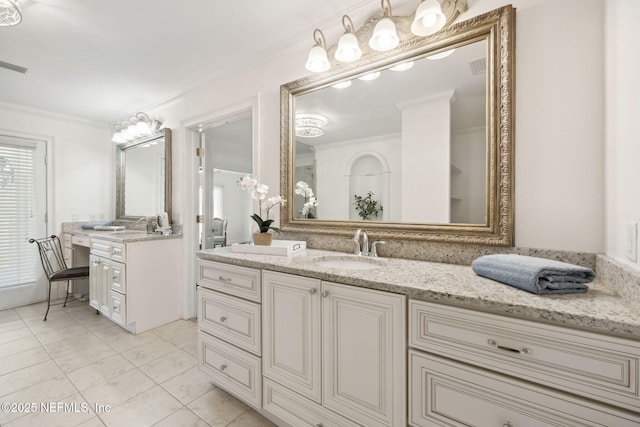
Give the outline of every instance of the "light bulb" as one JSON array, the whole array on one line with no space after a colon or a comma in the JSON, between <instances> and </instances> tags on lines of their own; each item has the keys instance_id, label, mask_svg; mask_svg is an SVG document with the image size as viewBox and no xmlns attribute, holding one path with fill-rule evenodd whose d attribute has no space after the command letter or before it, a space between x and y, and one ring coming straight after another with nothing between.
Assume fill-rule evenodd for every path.
<instances>
[{"instance_id":1,"label":"light bulb","mask_svg":"<svg viewBox=\"0 0 640 427\"><path fill-rule=\"evenodd\" d=\"M352 33L345 33L340 37L337 49L335 53L335 59L341 62L352 62L360 58L363 53L359 47L358 42L356 36Z\"/></svg>"}]
</instances>

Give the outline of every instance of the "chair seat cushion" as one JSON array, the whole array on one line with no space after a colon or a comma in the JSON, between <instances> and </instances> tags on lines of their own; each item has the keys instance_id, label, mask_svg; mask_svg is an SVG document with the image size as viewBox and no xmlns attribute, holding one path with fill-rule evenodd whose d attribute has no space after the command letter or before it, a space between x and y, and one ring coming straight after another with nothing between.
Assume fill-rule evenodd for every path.
<instances>
[{"instance_id":1,"label":"chair seat cushion","mask_svg":"<svg viewBox=\"0 0 640 427\"><path fill-rule=\"evenodd\" d=\"M61 270L51 275L50 278L52 280L66 280L76 278L89 277L89 269L88 265L83 267L75 267Z\"/></svg>"}]
</instances>

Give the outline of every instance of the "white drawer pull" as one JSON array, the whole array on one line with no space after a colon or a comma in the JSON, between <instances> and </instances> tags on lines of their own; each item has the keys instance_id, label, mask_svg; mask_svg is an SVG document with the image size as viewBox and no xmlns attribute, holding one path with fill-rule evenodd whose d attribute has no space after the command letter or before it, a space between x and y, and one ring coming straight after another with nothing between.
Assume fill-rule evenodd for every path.
<instances>
[{"instance_id":1,"label":"white drawer pull","mask_svg":"<svg viewBox=\"0 0 640 427\"><path fill-rule=\"evenodd\" d=\"M223 364L220 366L220 370L223 371L227 368L227 365L226 364Z\"/></svg>"},{"instance_id":2,"label":"white drawer pull","mask_svg":"<svg viewBox=\"0 0 640 427\"><path fill-rule=\"evenodd\" d=\"M309 288L309 293L310 295L314 295L317 291L315 288L311 288L310 290Z\"/></svg>"},{"instance_id":3,"label":"white drawer pull","mask_svg":"<svg viewBox=\"0 0 640 427\"><path fill-rule=\"evenodd\" d=\"M532 350L528 348L517 349L500 345L494 340L492 339L488 339L487 343L495 348L499 350L515 353L522 354L532 354Z\"/></svg>"},{"instance_id":4,"label":"white drawer pull","mask_svg":"<svg viewBox=\"0 0 640 427\"><path fill-rule=\"evenodd\" d=\"M227 319L227 317L225 316L221 316L220 318L220 322L225 322Z\"/></svg>"},{"instance_id":5,"label":"white drawer pull","mask_svg":"<svg viewBox=\"0 0 640 427\"><path fill-rule=\"evenodd\" d=\"M232 279L227 277L219 276L218 279L219 280L223 282L231 282L232 280Z\"/></svg>"},{"instance_id":6,"label":"white drawer pull","mask_svg":"<svg viewBox=\"0 0 640 427\"><path fill-rule=\"evenodd\" d=\"M317 422L316 427L323 427L323 424L322 423L318 423Z\"/></svg>"},{"instance_id":7,"label":"white drawer pull","mask_svg":"<svg viewBox=\"0 0 640 427\"><path fill-rule=\"evenodd\" d=\"M502 427L513 427L512 423L511 423L508 421L506 421L503 425Z\"/></svg>"},{"instance_id":8,"label":"white drawer pull","mask_svg":"<svg viewBox=\"0 0 640 427\"><path fill-rule=\"evenodd\" d=\"M113 250L113 254L116 255L117 255L121 254L122 250L118 248L114 248Z\"/></svg>"},{"instance_id":9,"label":"white drawer pull","mask_svg":"<svg viewBox=\"0 0 640 427\"><path fill-rule=\"evenodd\" d=\"M324 299L325 298L329 295L329 292L325 290L326 291L322 291L321 295Z\"/></svg>"}]
</instances>

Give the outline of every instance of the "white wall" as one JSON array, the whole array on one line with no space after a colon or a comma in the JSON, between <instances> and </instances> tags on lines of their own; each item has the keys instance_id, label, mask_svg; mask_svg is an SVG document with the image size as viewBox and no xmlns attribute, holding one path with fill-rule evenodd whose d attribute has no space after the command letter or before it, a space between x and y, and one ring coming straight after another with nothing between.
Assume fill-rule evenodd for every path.
<instances>
[{"instance_id":1,"label":"white wall","mask_svg":"<svg viewBox=\"0 0 640 427\"><path fill-rule=\"evenodd\" d=\"M640 28L637 21L640 16L640 3L636 0L608 0L606 4L605 46L606 50L605 64L606 112L606 213L606 253L621 260L626 260L627 232L627 224L640 221L640 134L638 127L638 115L640 111L640 50L638 44L640 40ZM638 263L627 261L639 269Z\"/></svg>"},{"instance_id":2,"label":"white wall","mask_svg":"<svg viewBox=\"0 0 640 427\"><path fill-rule=\"evenodd\" d=\"M91 214L95 214L96 218L113 219L115 212L115 151L114 144L110 142L111 135L107 124L97 124L35 110L18 107L6 104L0 104L0 129L7 132L17 132L39 137L48 138L53 141L48 148L48 165L53 168L53 212L49 212L52 228L48 232L59 233L61 223L71 221L76 213L79 220L89 220Z\"/></svg>"}]
</instances>

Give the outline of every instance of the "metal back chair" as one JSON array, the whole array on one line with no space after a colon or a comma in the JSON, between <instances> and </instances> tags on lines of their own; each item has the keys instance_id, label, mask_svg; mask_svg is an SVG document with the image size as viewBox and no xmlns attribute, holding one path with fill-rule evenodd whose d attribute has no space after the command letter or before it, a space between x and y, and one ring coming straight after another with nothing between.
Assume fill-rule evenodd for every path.
<instances>
[{"instance_id":1,"label":"metal back chair","mask_svg":"<svg viewBox=\"0 0 640 427\"><path fill-rule=\"evenodd\" d=\"M84 279L89 277L89 266L79 267L68 267L65 262L60 241L56 234L49 237L38 239L29 239L29 243L36 243L39 251L41 262L49 283L48 300L47 311L44 318L45 322L51 305L51 292L52 282L61 281L67 281L65 300L63 306L66 307L69 295L70 281L78 279Z\"/></svg>"},{"instance_id":2,"label":"metal back chair","mask_svg":"<svg viewBox=\"0 0 640 427\"><path fill-rule=\"evenodd\" d=\"M213 246L214 248L219 245L222 246L227 246L227 230L228 220L219 218L214 218L212 227L213 234L212 232L213 240Z\"/></svg>"}]
</instances>

